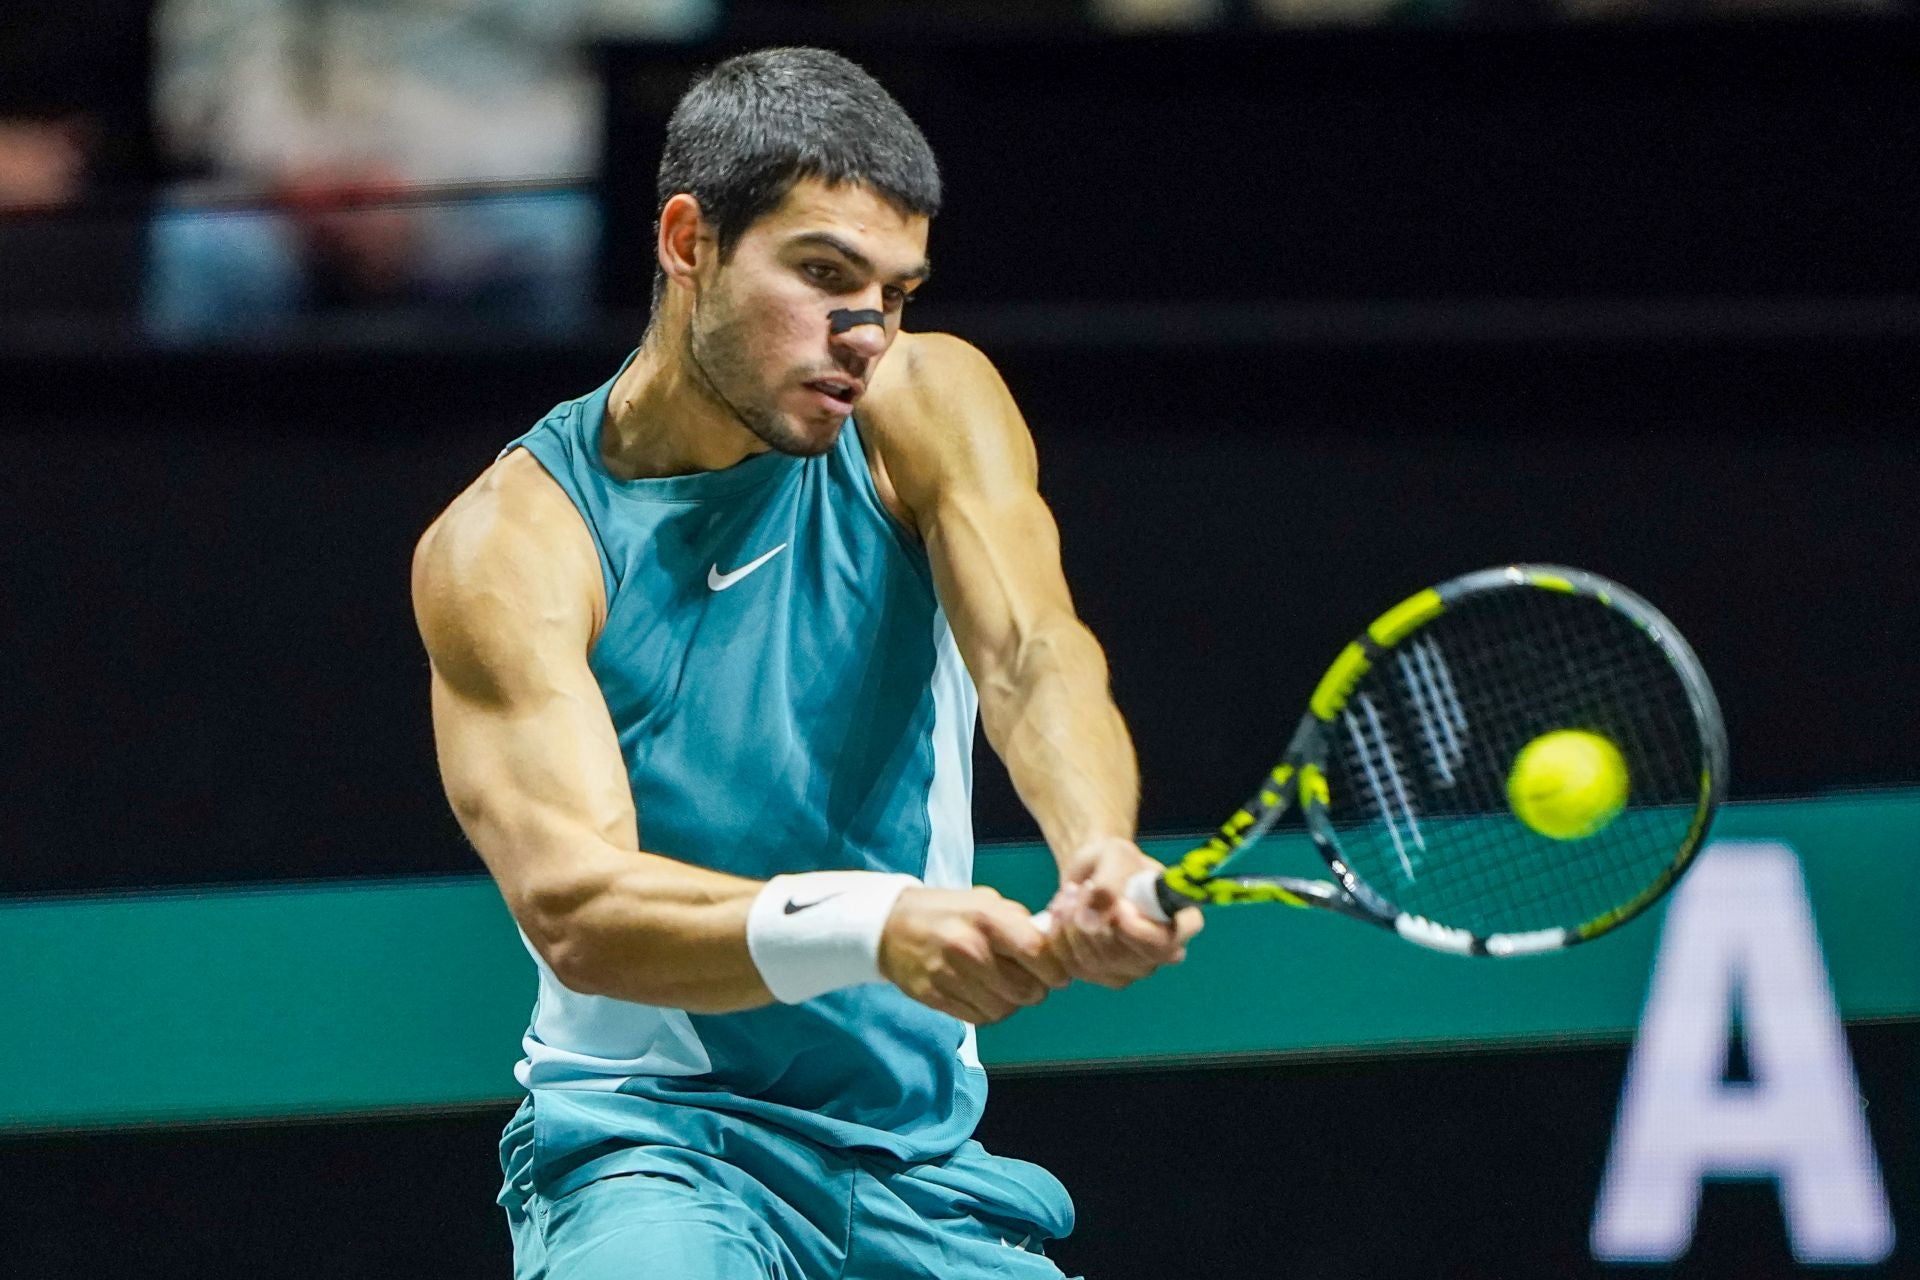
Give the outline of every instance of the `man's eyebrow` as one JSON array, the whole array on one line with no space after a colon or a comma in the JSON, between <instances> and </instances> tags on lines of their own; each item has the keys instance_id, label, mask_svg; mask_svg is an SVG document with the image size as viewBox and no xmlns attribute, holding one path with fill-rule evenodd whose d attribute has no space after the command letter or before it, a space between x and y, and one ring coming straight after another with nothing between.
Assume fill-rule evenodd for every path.
<instances>
[{"instance_id":1,"label":"man's eyebrow","mask_svg":"<svg viewBox=\"0 0 1920 1280\"><path fill-rule=\"evenodd\" d=\"M873 263L867 256L840 238L828 232L807 232L795 236L788 243L795 245L819 245L830 249L839 254L858 269L871 275L874 270ZM898 275L896 280L917 280L923 282L931 277L931 263L924 259L919 265Z\"/></svg>"}]
</instances>

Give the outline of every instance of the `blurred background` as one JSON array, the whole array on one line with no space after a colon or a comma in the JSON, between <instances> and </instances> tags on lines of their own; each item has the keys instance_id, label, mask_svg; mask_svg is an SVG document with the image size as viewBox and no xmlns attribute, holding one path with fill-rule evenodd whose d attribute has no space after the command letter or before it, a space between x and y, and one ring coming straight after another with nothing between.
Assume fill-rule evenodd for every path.
<instances>
[{"instance_id":1,"label":"blurred background","mask_svg":"<svg viewBox=\"0 0 1920 1280\"><path fill-rule=\"evenodd\" d=\"M6 626L0 856L0 1259L19 1277L508 1276L495 1158L534 974L439 794L406 569L416 535L510 437L610 375L646 325L654 172L666 114L696 71L733 52L777 42L831 46L867 66L922 125L949 191L930 249L940 271L907 323L964 335L997 361L1034 428L1079 607L1105 644L1144 765L1143 827L1172 851L1243 798L1330 656L1381 607L1437 579L1507 560L1563 561L1619 578L1664 607L1716 677L1736 765L1723 865L1750 869L1805 938L1798 988L1730 942L1724 983L1684 1010L1647 997L1686 919L1761 920L1703 906L1653 915L1591 951L1485 969L1310 920L1222 921L1180 973L1121 996L1077 992L982 1036L996 1080L981 1139L1059 1171L1081 1203L1081 1230L1055 1254L1088 1276L1683 1275L1920 1274L1920 953L1898 907L1919 897L1920 444L1920 17L1912 0L10 0L0 11L0 580ZM1727 1157L1704 1130L1673 1135L1683 1175L1647 1194L1693 1205L1681 1231L1608 1225L1603 1182L1622 1193L1631 1098L1660 1086L1644 1028L1663 1018L1714 1038L1713 1105L1794 1117L1796 1148ZM1049 888L1034 829L982 742L976 804L983 879L1031 900ZM1235 1017L1182 1015L1176 995L1206 989ZM1785 1012L1761 1044L1752 1016L1773 990ZM1169 1095L1217 1104L1167 1114Z\"/></svg>"}]
</instances>

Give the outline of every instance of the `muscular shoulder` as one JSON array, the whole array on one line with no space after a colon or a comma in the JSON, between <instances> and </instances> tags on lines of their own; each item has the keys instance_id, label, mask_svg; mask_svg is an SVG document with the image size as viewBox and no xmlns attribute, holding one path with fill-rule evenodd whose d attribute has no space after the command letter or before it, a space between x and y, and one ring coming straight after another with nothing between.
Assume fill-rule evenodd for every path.
<instances>
[{"instance_id":1,"label":"muscular shoulder","mask_svg":"<svg viewBox=\"0 0 1920 1280\"><path fill-rule=\"evenodd\" d=\"M949 334L901 332L881 362L862 404L864 410L878 408L890 413L910 412L937 413L941 407L941 394L977 394L999 383L999 376L986 356L965 340Z\"/></svg>"},{"instance_id":2,"label":"muscular shoulder","mask_svg":"<svg viewBox=\"0 0 1920 1280\"><path fill-rule=\"evenodd\" d=\"M918 513L949 492L975 487L1033 483L1035 462L1030 433L998 371L984 354L963 339L940 333L902 334L885 358L856 415L905 506Z\"/></svg>"},{"instance_id":3,"label":"muscular shoulder","mask_svg":"<svg viewBox=\"0 0 1920 1280\"><path fill-rule=\"evenodd\" d=\"M591 538L570 500L528 453L520 449L493 464L436 519L419 540L413 559L412 588L417 623L437 672L450 681L482 693L551 650L589 649L604 614L603 591Z\"/></svg>"}]
</instances>

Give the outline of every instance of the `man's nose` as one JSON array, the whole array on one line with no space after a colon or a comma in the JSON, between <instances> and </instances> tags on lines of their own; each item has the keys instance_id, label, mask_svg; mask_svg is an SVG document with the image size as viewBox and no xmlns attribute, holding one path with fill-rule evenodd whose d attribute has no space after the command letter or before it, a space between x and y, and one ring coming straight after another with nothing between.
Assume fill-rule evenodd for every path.
<instances>
[{"instance_id":1,"label":"man's nose","mask_svg":"<svg viewBox=\"0 0 1920 1280\"><path fill-rule=\"evenodd\" d=\"M879 310L841 309L830 313L830 341L848 353L864 360L877 359L884 351L888 342L885 313Z\"/></svg>"}]
</instances>

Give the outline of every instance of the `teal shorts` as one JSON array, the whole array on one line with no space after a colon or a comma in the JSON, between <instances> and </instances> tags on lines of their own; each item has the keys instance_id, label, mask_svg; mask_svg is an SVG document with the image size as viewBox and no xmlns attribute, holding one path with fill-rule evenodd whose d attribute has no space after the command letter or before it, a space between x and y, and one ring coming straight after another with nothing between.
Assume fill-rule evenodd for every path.
<instances>
[{"instance_id":1,"label":"teal shorts","mask_svg":"<svg viewBox=\"0 0 1920 1280\"><path fill-rule=\"evenodd\" d=\"M1031 1163L993 1156L971 1139L944 1159L908 1163L880 1153L831 1149L755 1119L705 1113L683 1143L607 1144L583 1160L553 1161L554 1168L538 1169L533 1098L516 1113L503 1136L501 1203L507 1212L515 1256L515 1280L761 1280L1058 1280L1063 1274L1045 1254L1046 1243L1072 1230L1073 1205L1058 1180Z\"/></svg>"}]
</instances>

